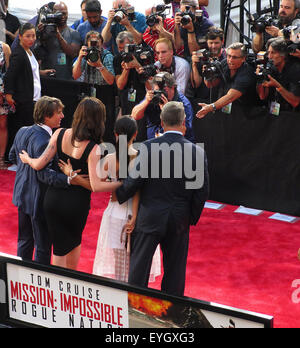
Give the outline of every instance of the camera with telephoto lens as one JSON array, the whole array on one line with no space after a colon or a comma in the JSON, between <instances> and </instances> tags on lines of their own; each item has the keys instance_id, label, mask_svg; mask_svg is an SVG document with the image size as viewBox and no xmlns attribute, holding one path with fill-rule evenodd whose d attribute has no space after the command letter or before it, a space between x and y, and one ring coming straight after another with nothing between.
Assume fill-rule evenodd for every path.
<instances>
[{"instance_id":1,"label":"camera with telephoto lens","mask_svg":"<svg viewBox=\"0 0 300 348\"><path fill-rule=\"evenodd\" d=\"M142 46L136 53L137 57L137 59L142 66L143 68L143 73L139 75L142 82L146 82L150 77L154 77L157 73L157 69L155 65L154 64L155 62L153 54L149 51L145 50Z\"/></svg>"},{"instance_id":2,"label":"camera with telephoto lens","mask_svg":"<svg viewBox=\"0 0 300 348\"><path fill-rule=\"evenodd\" d=\"M214 58L213 53L206 49L201 49L196 52L197 56L199 57L204 68L202 72L202 76L208 81L210 81L218 78L221 77L222 66L220 61L216 58Z\"/></svg>"},{"instance_id":3,"label":"camera with telephoto lens","mask_svg":"<svg viewBox=\"0 0 300 348\"><path fill-rule=\"evenodd\" d=\"M263 33L267 27L273 26L277 26L279 22L280 21L271 16L266 14L259 16L258 14L250 15L252 14L248 15L248 22L251 27L250 28L252 32L259 33Z\"/></svg>"},{"instance_id":4,"label":"camera with telephoto lens","mask_svg":"<svg viewBox=\"0 0 300 348\"><path fill-rule=\"evenodd\" d=\"M191 10L191 6L187 6L184 8L186 8L184 12L179 12L179 14L182 18L181 19L181 25L184 26L188 25L191 22L195 23L196 22L201 23L201 22L203 18L203 11L201 10L196 10L194 14Z\"/></svg>"},{"instance_id":5,"label":"camera with telephoto lens","mask_svg":"<svg viewBox=\"0 0 300 348\"><path fill-rule=\"evenodd\" d=\"M193 23L195 20L195 14L191 11L191 7L187 5L184 12L179 12L179 14L182 18L181 19L181 25L185 26L189 24L192 20Z\"/></svg>"},{"instance_id":6,"label":"camera with telephoto lens","mask_svg":"<svg viewBox=\"0 0 300 348\"><path fill-rule=\"evenodd\" d=\"M123 52L121 52L121 57L123 62L128 63L129 63L134 59L137 47L137 45L133 44L126 44Z\"/></svg>"},{"instance_id":7,"label":"camera with telephoto lens","mask_svg":"<svg viewBox=\"0 0 300 348\"><path fill-rule=\"evenodd\" d=\"M300 26L290 26L288 27L287 27L282 30L285 41L286 39L287 47L287 53L296 53L297 50L300 50Z\"/></svg>"},{"instance_id":8,"label":"camera with telephoto lens","mask_svg":"<svg viewBox=\"0 0 300 348\"><path fill-rule=\"evenodd\" d=\"M150 14L152 15L147 16L146 23L151 28L157 24L159 24L159 16L163 18L164 20L166 17L166 13L165 15L166 10L171 8L170 6L162 5L157 5L156 8L155 13Z\"/></svg>"},{"instance_id":9,"label":"camera with telephoto lens","mask_svg":"<svg viewBox=\"0 0 300 348\"><path fill-rule=\"evenodd\" d=\"M44 30L39 34L43 35L44 39L48 37L55 36L57 32L57 28L59 25L63 17L63 14L59 12L54 13L48 6L49 5L45 5L39 10L38 15L39 16L38 23L40 23L44 24Z\"/></svg>"},{"instance_id":10,"label":"camera with telephoto lens","mask_svg":"<svg viewBox=\"0 0 300 348\"><path fill-rule=\"evenodd\" d=\"M142 45L128 44L125 46L125 50L121 54L122 61L126 63L130 63L134 58L136 58L143 68L144 72L140 75L140 79L145 82L151 77L155 76L157 72L157 70L154 64L155 62L154 57L151 51L145 49Z\"/></svg>"},{"instance_id":11,"label":"camera with telephoto lens","mask_svg":"<svg viewBox=\"0 0 300 348\"><path fill-rule=\"evenodd\" d=\"M209 60L209 59L213 57L212 53L207 49L201 49L196 52L197 57L201 59L201 61L205 62Z\"/></svg>"},{"instance_id":12,"label":"camera with telephoto lens","mask_svg":"<svg viewBox=\"0 0 300 348\"><path fill-rule=\"evenodd\" d=\"M118 9L113 9L113 10L115 13L113 24L119 23L126 17L128 17L128 19L131 23L132 22L136 20L135 12L135 8L134 7L130 7L126 9L121 6L120 4Z\"/></svg>"},{"instance_id":13,"label":"camera with telephoto lens","mask_svg":"<svg viewBox=\"0 0 300 348\"><path fill-rule=\"evenodd\" d=\"M89 43L91 43L91 47L87 48L87 54L86 59L93 63L96 63L100 58L100 52L97 46L98 46L98 42L97 40L93 40Z\"/></svg>"},{"instance_id":14,"label":"camera with telephoto lens","mask_svg":"<svg viewBox=\"0 0 300 348\"><path fill-rule=\"evenodd\" d=\"M203 70L202 75L207 81L211 81L220 78L222 75L222 65L220 61L216 58L212 58L205 63L205 67Z\"/></svg>"},{"instance_id":15,"label":"camera with telephoto lens","mask_svg":"<svg viewBox=\"0 0 300 348\"><path fill-rule=\"evenodd\" d=\"M154 96L151 102L153 104L157 106L160 104L163 104L162 96L164 95L167 99L168 97L168 95L166 91L164 90L166 86L166 82L165 78L164 73L160 73L156 75L155 76L155 85L156 83L159 87L159 90L154 90Z\"/></svg>"},{"instance_id":16,"label":"camera with telephoto lens","mask_svg":"<svg viewBox=\"0 0 300 348\"><path fill-rule=\"evenodd\" d=\"M275 66L272 60L270 60L269 61L267 52L258 52L256 62L258 69L259 67L259 71L257 75L257 80L259 84L260 84L266 81L269 81L269 75L276 79L278 76L279 72Z\"/></svg>"}]
</instances>

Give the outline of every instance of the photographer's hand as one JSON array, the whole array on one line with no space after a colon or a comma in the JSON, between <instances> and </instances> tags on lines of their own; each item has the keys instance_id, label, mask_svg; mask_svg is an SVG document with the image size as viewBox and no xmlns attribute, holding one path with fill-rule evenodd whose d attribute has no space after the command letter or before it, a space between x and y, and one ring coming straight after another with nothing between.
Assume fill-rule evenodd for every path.
<instances>
[{"instance_id":1,"label":"photographer's hand","mask_svg":"<svg viewBox=\"0 0 300 348\"><path fill-rule=\"evenodd\" d=\"M162 94L161 97L161 101L159 105L161 110L163 109L163 108L169 101L166 96Z\"/></svg>"},{"instance_id":2,"label":"photographer's hand","mask_svg":"<svg viewBox=\"0 0 300 348\"><path fill-rule=\"evenodd\" d=\"M146 100L149 104L151 102L154 96L154 94L153 90L148 90L146 94Z\"/></svg>"},{"instance_id":3,"label":"photographer's hand","mask_svg":"<svg viewBox=\"0 0 300 348\"><path fill-rule=\"evenodd\" d=\"M197 118L201 119L205 117L208 113L213 111L213 106L209 104L201 103L197 104L202 107L202 108L196 115Z\"/></svg>"},{"instance_id":4,"label":"photographer's hand","mask_svg":"<svg viewBox=\"0 0 300 348\"><path fill-rule=\"evenodd\" d=\"M15 100L14 100L12 95L10 94L6 94L6 101L7 101L9 105L14 106L15 106L16 103Z\"/></svg>"},{"instance_id":5,"label":"photographer's hand","mask_svg":"<svg viewBox=\"0 0 300 348\"><path fill-rule=\"evenodd\" d=\"M265 81L263 84L264 87L275 87L277 89L282 87L278 81L274 79L271 75L268 75L269 81Z\"/></svg>"},{"instance_id":6,"label":"photographer's hand","mask_svg":"<svg viewBox=\"0 0 300 348\"><path fill-rule=\"evenodd\" d=\"M300 58L300 51L298 48L295 53L290 53L290 55L295 57Z\"/></svg>"},{"instance_id":7,"label":"photographer's hand","mask_svg":"<svg viewBox=\"0 0 300 348\"><path fill-rule=\"evenodd\" d=\"M273 37L276 37L280 36L280 29L277 27L273 26L269 26L265 28L266 33L267 33Z\"/></svg>"},{"instance_id":8,"label":"photographer's hand","mask_svg":"<svg viewBox=\"0 0 300 348\"><path fill-rule=\"evenodd\" d=\"M87 46L82 46L80 51L79 54L78 59L82 60L84 56L85 58L87 55Z\"/></svg>"}]
</instances>

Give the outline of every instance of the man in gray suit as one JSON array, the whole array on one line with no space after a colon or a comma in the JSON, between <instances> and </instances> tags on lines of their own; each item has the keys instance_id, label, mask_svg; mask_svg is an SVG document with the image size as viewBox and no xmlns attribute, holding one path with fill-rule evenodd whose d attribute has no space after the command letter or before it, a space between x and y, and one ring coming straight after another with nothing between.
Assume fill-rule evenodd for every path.
<instances>
[{"instance_id":1,"label":"man in gray suit","mask_svg":"<svg viewBox=\"0 0 300 348\"><path fill-rule=\"evenodd\" d=\"M162 108L161 117L162 126L165 132L163 136L153 139L141 144L135 167L131 172L129 176L116 192L120 205L136 193L140 191L140 205L135 227L132 237L132 250L130 262L129 283L134 285L147 287L150 270L152 262L152 258L158 244L160 244L163 255L164 274L161 289L169 294L180 296L184 295L186 267L189 243L189 226L197 224L208 196L208 173L206 157L203 149L184 138L185 129L185 110L183 104L178 102L170 102Z\"/></svg>"},{"instance_id":2,"label":"man in gray suit","mask_svg":"<svg viewBox=\"0 0 300 348\"><path fill-rule=\"evenodd\" d=\"M43 201L48 185L52 185L58 187L68 187L68 178L67 176L52 169L52 164L38 172L34 170L29 166L22 163L19 157L19 153L23 150L27 151L32 158L38 158L44 151L48 145L52 133L52 129L60 127L61 120L63 119L63 104L59 99L47 97L43 97L35 104L34 115L34 125L29 127L24 127L20 129L16 136L11 150L9 156L10 161L17 165L17 170L13 198L13 204L18 207L19 230L18 239L18 256L26 260L32 260L34 247L35 249L35 261L42 264L49 265L51 258L51 251L52 245L43 211Z\"/></svg>"}]
</instances>

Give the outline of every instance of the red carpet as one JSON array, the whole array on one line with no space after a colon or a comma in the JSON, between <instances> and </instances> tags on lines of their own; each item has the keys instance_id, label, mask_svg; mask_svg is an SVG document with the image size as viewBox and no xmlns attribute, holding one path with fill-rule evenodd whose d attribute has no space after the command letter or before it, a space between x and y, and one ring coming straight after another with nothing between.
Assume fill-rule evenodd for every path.
<instances>
[{"instance_id":1,"label":"red carpet","mask_svg":"<svg viewBox=\"0 0 300 348\"><path fill-rule=\"evenodd\" d=\"M253 217L234 213L237 207L227 206L221 211L205 209L201 221L197 227L191 229L191 236L190 249L188 261L186 287L186 296L274 316L274 326L278 328L300 328L300 304L293 303L292 298L293 293L296 289L292 288L293 281L300 278L300 263L297 258L297 253L300 246L300 222L293 224L269 220L270 213L265 212L260 217ZM17 209L11 204L14 177L14 173L0 171L0 199L1 203L0 220L0 252L16 255L17 227ZM109 197L109 194L93 194L92 208L83 238L82 253L79 270L86 272L91 272L101 218ZM159 289L160 279L152 287Z\"/></svg>"}]
</instances>

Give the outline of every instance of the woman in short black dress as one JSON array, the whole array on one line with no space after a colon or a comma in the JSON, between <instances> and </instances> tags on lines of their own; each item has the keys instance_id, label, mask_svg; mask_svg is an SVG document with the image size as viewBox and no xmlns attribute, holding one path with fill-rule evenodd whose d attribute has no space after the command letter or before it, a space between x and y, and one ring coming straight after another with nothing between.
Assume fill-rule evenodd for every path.
<instances>
[{"instance_id":1,"label":"woman in short black dress","mask_svg":"<svg viewBox=\"0 0 300 348\"><path fill-rule=\"evenodd\" d=\"M95 98L85 98L79 105L75 112L72 127L71 129L59 129L54 133L44 154L38 159L31 159L25 151L20 157L22 161L29 164L34 170L39 170L45 167L57 153L60 160L65 163L70 161L70 168L74 168L69 173L70 180L76 176L80 170L80 175L89 175L91 180L95 181L96 176L97 178L96 167L100 160L99 144L101 143L104 131L105 117L105 106L101 101ZM52 234L53 240L53 264L57 266L73 269L77 268L80 255L82 233L86 223L90 208L91 190L90 183L84 187L70 185L69 189L61 189L49 188L44 201L44 208L49 230ZM98 178L97 191L108 192L115 190L121 184L102 182Z\"/></svg>"}]
</instances>

